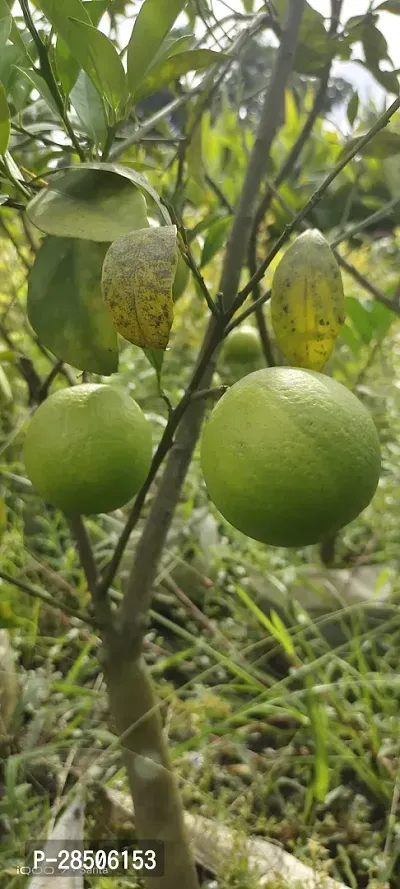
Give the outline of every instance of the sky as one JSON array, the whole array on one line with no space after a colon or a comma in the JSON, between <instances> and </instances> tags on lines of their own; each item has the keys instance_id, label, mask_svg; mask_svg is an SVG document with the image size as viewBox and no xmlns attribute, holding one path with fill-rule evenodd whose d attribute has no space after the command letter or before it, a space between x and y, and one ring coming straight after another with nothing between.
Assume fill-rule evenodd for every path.
<instances>
[{"instance_id":1,"label":"sky","mask_svg":"<svg viewBox=\"0 0 400 889\"><path fill-rule=\"evenodd\" d=\"M371 97L379 107L384 105L388 95L369 73L355 62L334 62L333 73L346 79L353 84L358 91L362 102L367 102ZM388 50L395 68L400 68L400 17L387 12L379 13L379 27L388 42ZM351 17L365 13L370 5L369 0L344 0L342 10L341 21L344 22ZM308 0L311 6L328 18L330 14L331 0ZM217 17L223 17L227 12L226 6L219 0L212 0L213 9ZM241 0L227 0L231 8L242 9ZM380 5L377 0L376 5ZM260 9L262 4L260 0Z\"/></svg>"}]
</instances>

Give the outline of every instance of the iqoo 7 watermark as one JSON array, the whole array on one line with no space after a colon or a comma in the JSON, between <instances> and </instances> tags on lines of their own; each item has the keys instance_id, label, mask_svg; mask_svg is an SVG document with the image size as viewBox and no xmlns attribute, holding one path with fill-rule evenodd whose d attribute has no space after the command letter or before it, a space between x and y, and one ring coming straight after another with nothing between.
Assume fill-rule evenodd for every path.
<instances>
[{"instance_id":1,"label":"iqoo 7 watermark","mask_svg":"<svg viewBox=\"0 0 400 889\"><path fill-rule=\"evenodd\" d=\"M17 865L17 874L33 876L69 876L73 875L92 876L110 876L118 874L161 877L164 873L165 851L163 842L148 840L131 844L122 843L91 843L89 848L85 848L82 842L73 840L65 841L50 840L36 843L34 847L30 844L26 845L24 862Z\"/></svg>"}]
</instances>

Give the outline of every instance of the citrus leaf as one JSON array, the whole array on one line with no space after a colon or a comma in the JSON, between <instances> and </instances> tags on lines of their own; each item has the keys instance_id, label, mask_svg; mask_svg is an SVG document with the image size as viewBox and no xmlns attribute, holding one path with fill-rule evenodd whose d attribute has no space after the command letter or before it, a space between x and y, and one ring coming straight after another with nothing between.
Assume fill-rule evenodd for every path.
<instances>
[{"instance_id":1,"label":"citrus leaf","mask_svg":"<svg viewBox=\"0 0 400 889\"><path fill-rule=\"evenodd\" d=\"M101 292L101 271L107 245L80 240L50 237L43 242L29 276L27 305L29 321L43 345L47 346L57 357L84 371L107 375L116 371L118 366L117 335L109 313L103 302Z\"/></svg>"},{"instance_id":2,"label":"citrus leaf","mask_svg":"<svg viewBox=\"0 0 400 889\"><path fill-rule=\"evenodd\" d=\"M349 101L347 108L347 117L349 122L352 127L357 116L359 104L359 94L355 91Z\"/></svg>"},{"instance_id":3,"label":"citrus leaf","mask_svg":"<svg viewBox=\"0 0 400 889\"><path fill-rule=\"evenodd\" d=\"M226 55L207 49L199 49L181 52L161 61L156 65L152 66L149 72L142 82L135 94L135 100L139 101L155 92L163 86L168 85L190 71L201 70L227 58Z\"/></svg>"},{"instance_id":4,"label":"citrus leaf","mask_svg":"<svg viewBox=\"0 0 400 889\"><path fill-rule=\"evenodd\" d=\"M373 334L370 314L359 300L353 297L346 297L346 313L354 326L356 331L365 344L369 344L372 338Z\"/></svg>"},{"instance_id":5,"label":"citrus leaf","mask_svg":"<svg viewBox=\"0 0 400 889\"><path fill-rule=\"evenodd\" d=\"M176 19L186 4L186 0L144 0L134 25L128 47L127 62L128 85L131 95L134 95L160 47L172 28Z\"/></svg>"},{"instance_id":6,"label":"citrus leaf","mask_svg":"<svg viewBox=\"0 0 400 889\"><path fill-rule=\"evenodd\" d=\"M226 240L227 234L232 222L232 216L228 216L217 220L209 229L204 244L201 260L201 268L208 264L214 256L223 246Z\"/></svg>"},{"instance_id":7,"label":"citrus leaf","mask_svg":"<svg viewBox=\"0 0 400 889\"><path fill-rule=\"evenodd\" d=\"M74 86L71 91L70 96L70 101L80 120L86 134L94 145L103 145L107 134L107 123L102 102L99 94L92 82L85 72L81 71Z\"/></svg>"},{"instance_id":8,"label":"citrus leaf","mask_svg":"<svg viewBox=\"0 0 400 889\"><path fill-rule=\"evenodd\" d=\"M10 136L10 114L5 90L3 85L0 81L0 155L4 155L6 153Z\"/></svg>"},{"instance_id":9,"label":"citrus leaf","mask_svg":"<svg viewBox=\"0 0 400 889\"><path fill-rule=\"evenodd\" d=\"M383 130L374 136L367 145L360 149L360 155L376 158L383 159L400 153L400 133L388 130ZM361 133L355 138L351 139L347 142L339 156L339 160L356 145L359 140L365 134Z\"/></svg>"},{"instance_id":10,"label":"citrus leaf","mask_svg":"<svg viewBox=\"0 0 400 889\"><path fill-rule=\"evenodd\" d=\"M148 72L162 61L172 57L175 55L187 50L191 50L193 44L194 34L190 34L176 38L174 37L167 37L163 42L155 56L148 70Z\"/></svg>"},{"instance_id":11,"label":"citrus leaf","mask_svg":"<svg viewBox=\"0 0 400 889\"><path fill-rule=\"evenodd\" d=\"M400 0L386 0L377 7L375 11L378 12L386 11L400 16Z\"/></svg>"},{"instance_id":12,"label":"citrus leaf","mask_svg":"<svg viewBox=\"0 0 400 889\"><path fill-rule=\"evenodd\" d=\"M10 34L12 22L12 18L10 12L10 10L5 0L0 0L0 48L3 49Z\"/></svg>"},{"instance_id":13,"label":"citrus leaf","mask_svg":"<svg viewBox=\"0 0 400 889\"><path fill-rule=\"evenodd\" d=\"M117 331L131 343L151 350L166 349L173 320L173 302L172 289L178 260L177 231L175 224L133 232L115 241L108 250L103 266L102 277L102 290L105 301L110 310Z\"/></svg>"},{"instance_id":14,"label":"citrus leaf","mask_svg":"<svg viewBox=\"0 0 400 889\"><path fill-rule=\"evenodd\" d=\"M80 65L71 53L67 43L58 35L55 52L55 62L57 71L65 96L68 97L72 88L76 82L80 69ZM82 15L77 15L78 7L75 8L74 18L88 22L85 16L87 12L92 25L96 27L107 8L108 4L108 0L89 0L84 5L84 9Z\"/></svg>"},{"instance_id":15,"label":"citrus leaf","mask_svg":"<svg viewBox=\"0 0 400 889\"><path fill-rule=\"evenodd\" d=\"M31 85L35 89L38 91L46 103L55 114L59 116L60 112L47 84L43 77L35 70L31 69L25 69L19 66L15 66L17 69Z\"/></svg>"},{"instance_id":16,"label":"citrus leaf","mask_svg":"<svg viewBox=\"0 0 400 889\"><path fill-rule=\"evenodd\" d=\"M95 241L110 242L135 229L141 229L147 226L146 204L143 195L132 183L128 177L119 176L105 169L88 169L86 165L80 165L56 177L52 183L32 199L27 208L27 214L31 222L38 228L46 233L62 237L80 238Z\"/></svg>"},{"instance_id":17,"label":"citrus leaf","mask_svg":"<svg viewBox=\"0 0 400 889\"><path fill-rule=\"evenodd\" d=\"M126 82L124 69L116 49L106 35L89 24L74 18L69 18L70 49L101 95L105 97L115 113L126 98Z\"/></svg>"},{"instance_id":18,"label":"citrus leaf","mask_svg":"<svg viewBox=\"0 0 400 889\"><path fill-rule=\"evenodd\" d=\"M112 241L135 229L144 228L148 225L143 190L155 202L165 223L171 225L171 219L155 190L144 176L135 170L116 164L102 164L93 162L69 168L68 171L56 175L52 184L35 196L28 205L27 213L32 223L46 233L60 236L85 238L98 241Z\"/></svg>"}]
</instances>

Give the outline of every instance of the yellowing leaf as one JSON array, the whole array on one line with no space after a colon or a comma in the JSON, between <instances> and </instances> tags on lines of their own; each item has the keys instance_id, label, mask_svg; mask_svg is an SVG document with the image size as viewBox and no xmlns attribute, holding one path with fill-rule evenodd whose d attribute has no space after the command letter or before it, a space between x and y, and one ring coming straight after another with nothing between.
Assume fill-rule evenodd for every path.
<instances>
[{"instance_id":1,"label":"yellowing leaf","mask_svg":"<svg viewBox=\"0 0 400 889\"><path fill-rule=\"evenodd\" d=\"M276 269L272 283L271 310L272 322L277 342L290 364L318 371L322 369L331 353L338 334L345 318L345 307L343 289L340 271L334 256L327 242L318 230L308 230L298 237L286 252Z\"/></svg>"},{"instance_id":2,"label":"yellowing leaf","mask_svg":"<svg viewBox=\"0 0 400 889\"><path fill-rule=\"evenodd\" d=\"M178 258L176 227L172 225L156 228L151 228L135 231L120 238L111 245L104 260L102 276L102 287L104 300L110 311L117 331L130 342L147 349L166 349L173 320L173 303L172 290Z\"/></svg>"}]
</instances>

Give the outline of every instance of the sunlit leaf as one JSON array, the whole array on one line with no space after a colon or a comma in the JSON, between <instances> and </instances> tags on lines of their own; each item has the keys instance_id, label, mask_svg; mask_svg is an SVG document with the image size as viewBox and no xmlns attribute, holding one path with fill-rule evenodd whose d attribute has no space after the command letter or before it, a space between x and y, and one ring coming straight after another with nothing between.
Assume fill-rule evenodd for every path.
<instances>
[{"instance_id":1,"label":"sunlit leaf","mask_svg":"<svg viewBox=\"0 0 400 889\"><path fill-rule=\"evenodd\" d=\"M28 206L27 215L35 226L48 234L106 242L111 242L135 229L144 229L147 225L146 203L142 193L130 180L130 176L120 176L98 165L98 169L93 169L84 164L56 176L48 187L35 196Z\"/></svg>"},{"instance_id":2,"label":"sunlit leaf","mask_svg":"<svg viewBox=\"0 0 400 889\"><path fill-rule=\"evenodd\" d=\"M135 170L118 164L105 164L93 162L69 168L66 172L56 174L50 185L33 198L28 206L27 213L32 223L46 233L60 236L85 238L98 241L112 241L136 228L144 228L148 225L144 198L141 191L154 201L165 223L171 224L170 217L156 191L144 176Z\"/></svg>"},{"instance_id":3,"label":"sunlit leaf","mask_svg":"<svg viewBox=\"0 0 400 889\"><path fill-rule=\"evenodd\" d=\"M117 51L112 43L105 34L85 22L70 18L69 23L71 39L70 48L91 80L98 90L106 99L115 113L126 98L126 84L124 68Z\"/></svg>"},{"instance_id":4,"label":"sunlit leaf","mask_svg":"<svg viewBox=\"0 0 400 889\"><path fill-rule=\"evenodd\" d=\"M101 273L103 261L108 245L79 240L51 237L44 241L37 255L29 277L27 306L29 320L41 343L49 348L57 357L82 370L95 373L108 375L116 371L118 366L117 335L109 313L103 301L101 291Z\"/></svg>"},{"instance_id":5,"label":"sunlit leaf","mask_svg":"<svg viewBox=\"0 0 400 889\"><path fill-rule=\"evenodd\" d=\"M186 0L144 0L134 25L128 47L127 64L128 81L130 93L134 95L160 47L172 28L176 19L186 4Z\"/></svg>"}]
</instances>

